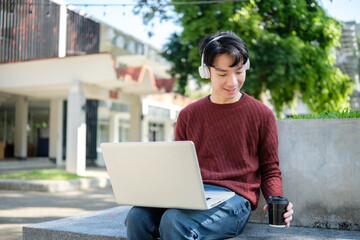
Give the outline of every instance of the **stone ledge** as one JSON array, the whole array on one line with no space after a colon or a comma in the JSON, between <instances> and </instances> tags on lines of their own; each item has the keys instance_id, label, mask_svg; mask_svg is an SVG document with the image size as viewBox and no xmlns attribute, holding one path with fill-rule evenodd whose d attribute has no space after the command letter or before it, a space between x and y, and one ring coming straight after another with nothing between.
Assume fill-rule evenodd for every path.
<instances>
[{"instance_id":1,"label":"stone ledge","mask_svg":"<svg viewBox=\"0 0 360 240\"><path fill-rule=\"evenodd\" d=\"M74 190L78 190L92 188L102 188L110 186L110 179L103 177L105 178L86 178L67 180L28 180L6 179L0 179L0 189L3 190L31 191L52 192L58 192Z\"/></svg>"},{"instance_id":2,"label":"stone ledge","mask_svg":"<svg viewBox=\"0 0 360 240\"><path fill-rule=\"evenodd\" d=\"M114 208L62 219L53 221L30 225L23 227L23 240L35 240L60 239L65 240L69 239L74 240L88 240L92 239L103 240L121 240L126 239L126 229L124 223L125 219L130 207L124 206L120 206ZM297 227L285 228L272 228L265 224L248 223L243 232L239 237L232 239L235 240L288 240L332 239L360 239L360 231L346 231L325 229Z\"/></svg>"},{"instance_id":3,"label":"stone ledge","mask_svg":"<svg viewBox=\"0 0 360 240\"><path fill-rule=\"evenodd\" d=\"M119 240L126 239L126 229L124 223L127 213L131 207L117 207L109 209L67 218L27 226L23 227L23 240L36 240L61 239L88 240L92 239L103 240Z\"/></svg>"}]
</instances>

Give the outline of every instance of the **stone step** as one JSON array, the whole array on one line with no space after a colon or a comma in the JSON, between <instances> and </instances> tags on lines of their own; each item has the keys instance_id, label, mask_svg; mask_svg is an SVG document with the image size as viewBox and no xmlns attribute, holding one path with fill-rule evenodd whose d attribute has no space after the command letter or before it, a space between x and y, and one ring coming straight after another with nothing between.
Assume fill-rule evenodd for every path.
<instances>
[{"instance_id":1,"label":"stone step","mask_svg":"<svg viewBox=\"0 0 360 240\"><path fill-rule=\"evenodd\" d=\"M126 239L126 229L124 223L125 219L130 207L123 206L113 208L104 210L72 217L41 223L25 226L23 228L23 240L36 240L61 239L84 240L96 239L99 240L117 240ZM243 232L239 237L232 239L241 240L266 240L290 240L294 239L298 240L319 239L360 239L360 231L349 231L299 227L283 228L274 228L264 224L252 223L248 223Z\"/></svg>"}]
</instances>

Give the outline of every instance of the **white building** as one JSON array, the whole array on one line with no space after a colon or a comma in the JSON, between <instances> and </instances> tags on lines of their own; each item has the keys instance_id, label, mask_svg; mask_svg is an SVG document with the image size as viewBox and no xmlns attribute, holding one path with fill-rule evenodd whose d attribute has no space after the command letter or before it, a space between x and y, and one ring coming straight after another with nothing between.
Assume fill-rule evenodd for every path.
<instances>
[{"instance_id":1,"label":"white building","mask_svg":"<svg viewBox=\"0 0 360 240\"><path fill-rule=\"evenodd\" d=\"M174 81L166 72L169 66L160 56L158 50L129 35L80 14L64 4L60 5L46 0L38 4L18 3L2 4L0 8L0 19L5 19L0 24L0 158L16 158L25 160L31 157L48 157L60 165L66 164L66 170L80 175L84 173L87 164L103 165L99 146L101 142L142 141L172 140L174 123L181 108L187 104L190 100L170 92Z\"/></svg>"},{"instance_id":2,"label":"white building","mask_svg":"<svg viewBox=\"0 0 360 240\"><path fill-rule=\"evenodd\" d=\"M360 33L359 28L360 24L356 24L355 20L350 22L344 22L343 25L341 37L341 46L338 50L336 56L337 54L337 60L336 65L340 68L343 73L348 75L356 81L356 85L354 91L354 92L351 96L350 104L352 109L360 109L360 93L359 70L360 72L359 63L359 49L357 39Z\"/></svg>"}]
</instances>

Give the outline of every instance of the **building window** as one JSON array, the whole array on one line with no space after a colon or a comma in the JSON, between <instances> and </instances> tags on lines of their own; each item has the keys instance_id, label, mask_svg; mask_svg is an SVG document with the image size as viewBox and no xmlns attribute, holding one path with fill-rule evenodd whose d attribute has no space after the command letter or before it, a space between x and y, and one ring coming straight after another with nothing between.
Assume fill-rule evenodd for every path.
<instances>
[{"instance_id":1,"label":"building window","mask_svg":"<svg viewBox=\"0 0 360 240\"><path fill-rule=\"evenodd\" d=\"M170 111L169 109L161 108L162 107L149 106L149 111L148 116L155 118L168 119L170 118Z\"/></svg>"},{"instance_id":2,"label":"building window","mask_svg":"<svg viewBox=\"0 0 360 240\"><path fill-rule=\"evenodd\" d=\"M113 102L111 104L110 110L116 112L130 112L130 106L128 104L124 104Z\"/></svg>"},{"instance_id":3,"label":"building window","mask_svg":"<svg viewBox=\"0 0 360 240\"><path fill-rule=\"evenodd\" d=\"M116 37L115 44L118 48L124 49L126 44L125 37L121 35L119 35Z\"/></svg>"},{"instance_id":4,"label":"building window","mask_svg":"<svg viewBox=\"0 0 360 240\"><path fill-rule=\"evenodd\" d=\"M134 40L129 39L127 43L127 46L126 47L128 51L132 53L136 53L136 44Z\"/></svg>"},{"instance_id":5,"label":"building window","mask_svg":"<svg viewBox=\"0 0 360 240\"><path fill-rule=\"evenodd\" d=\"M140 43L135 44L137 45L136 52L136 54L140 55L144 55L144 45Z\"/></svg>"},{"instance_id":6,"label":"building window","mask_svg":"<svg viewBox=\"0 0 360 240\"><path fill-rule=\"evenodd\" d=\"M15 131L15 106L12 104L5 104L3 103L0 107L0 147L4 147L4 151L3 156L0 156L0 160L2 158L10 157L14 157L14 153Z\"/></svg>"},{"instance_id":7,"label":"building window","mask_svg":"<svg viewBox=\"0 0 360 240\"><path fill-rule=\"evenodd\" d=\"M149 122L149 141L164 141L164 124L159 123Z\"/></svg>"},{"instance_id":8,"label":"building window","mask_svg":"<svg viewBox=\"0 0 360 240\"><path fill-rule=\"evenodd\" d=\"M50 109L47 103L42 103L38 105L29 106L29 111L28 116L29 114L28 125L28 139L27 146L28 144L27 157L42 156L48 156L49 132L49 123Z\"/></svg>"},{"instance_id":9,"label":"building window","mask_svg":"<svg viewBox=\"0 0 360 240\"><path fill-rule=\"evenodd\" d=\"M109 120L99 120L98 123L98 134L97 141L98 139L97 146L100 146L100 143L109 142Z\"/></svg>"},{"instance_id":10,"label":"building window","mask_svg":"<svg viewBox=\"0 0 360 240\"><path fill-rule=\"evenodd\" d=\"M129 120L127 119L120 119L119 122L119 130L118 128L119 133L119 137L118 141L121 142L128 142L129 140L129 132L130 127Z\"/></svg>"}]
</instances>

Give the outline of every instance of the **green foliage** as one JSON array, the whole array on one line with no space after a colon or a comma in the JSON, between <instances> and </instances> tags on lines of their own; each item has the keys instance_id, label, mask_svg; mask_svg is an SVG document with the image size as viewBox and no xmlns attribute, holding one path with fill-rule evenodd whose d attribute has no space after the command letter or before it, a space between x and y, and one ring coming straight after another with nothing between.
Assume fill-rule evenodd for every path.
<instances>
[{"instance_id":1,"label":"green foliage","mask_svg":"<svg viewBox=\"0 0 360 240\"><path fill-rule=\"evenodd\" d=\"M234 22L236 31L247 43L251 52L252 68L249 72L244 88L251 95L258 98L262 92L268 89L271 95L271 102L278 113L285 107L295 100L296 93L300 95L302 99L314 113L318 113L323 110L336 111L349 107L349 95L353 81L348 76L341 73L339 69L334 66L335 58L332 52L340 44L341 25L333 19L325 15L324 10L315 2L302 0L294 2L264 1L253 1L247 6L239 11L229 20Z\"/></svg>"},{"instance_id":2,"label":"green foliage","mask_svg":"<svg viewBox=\"0 0 360 240\"><path fill-rule=\"evenodd\" d=\"M46 169L42 170L31 170L14 173L2 174L0 175L0 179L11 179L30 180L68 180L72 179L83 178L82 177L75 174L69 173L62 170L56 169Z\"/></svg>"},{"instance_id":3,"label":"green foliage","mask_svg":"<svg viewBox=\"0 0 360 240\"><path fill-rule=\"evenodd\" d=\"M33 125L33 127L38 128L47 128L48 127L48 123L46 121L43 121L39 122L35 122L31 125Z\"/></svg>"},{"instance_id":4,"label":"green foliage","mask_svg":"<svg viewBox=\"0 0 360 240\"><path fill-rule=\"evenodd\" d=\"M289 117L283 119L321 119L340 118L360 118L360 111L358 110L349 110L347 108L340 112L332 112L324 111L317 115L315 114L296 115Z\"/></svg>"},{"instance_id":5,"label":"green foliage","mask_svg":"<svg viewBox=\"0 0 360 240\"><path fill-rule=\"evenodd\" d=\"M249 48L251 64L243 90L258 99L263 92L269 89L271 97L270 101L274 106L278 114L287 106L292 104L297 96L301 98L313 112L318 113L324 110L331 111L337 111L349 107L349 95L352 91L354 80L345 75L335 66L335 50L340 44L341 24L334 19L326 15L324 11L315 0L291 0L287 1L269 0L252 0L241 2L226 2L215 4L201 4L195 5L181 4L175 5L174 10L179 16L179 21L183 27L183 32L179 35L173 35L165 46L164 57L173 63L172 74L178 78L178 92L185 93L185 86L189 77L196 78L199 83L210 81L198 78L197 68L200 64L200 57L198 45L205 35L221 31L231 30L244 39ZM189 0L177 0L172 2L183 2Z\"/></svg>"},{"instance_id":6,"label":"green foliage","mask_svg":"<svg viewBox=\"0 0 360 240\"><path fill-rule=\"evenodd\" d=\"M191 72L189 68L189 64L187 64L188 57L187 55L190 49L189 45L188 45L181 40L181 38L175 33L170 36L170 42L165 46L165 50L162 54L163 57L173 63L173 67L171 68L170 73L173 76L175 76L177 81L175 87L175 91L183 95L185 95L187 83L188 83L188 77Z\"/></svg>"}]
</instances>

